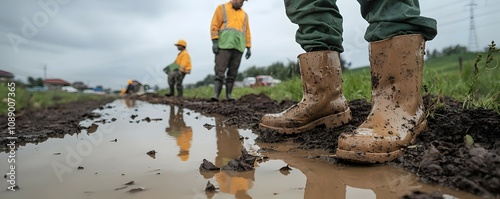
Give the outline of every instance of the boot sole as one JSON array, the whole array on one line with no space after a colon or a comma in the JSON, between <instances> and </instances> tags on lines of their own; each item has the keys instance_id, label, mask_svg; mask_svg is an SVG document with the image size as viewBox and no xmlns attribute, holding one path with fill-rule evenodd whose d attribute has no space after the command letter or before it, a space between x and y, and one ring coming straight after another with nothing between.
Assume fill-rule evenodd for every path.
<instances>
[{"instance_id":1,"label":"boot sole","mask_svg":"<svg viewBox=\"0 0 500 199\"><path fill-rule=\"evenodd\" d=\"M398 150L387 153L367 153L356 151L350 151L339 149L337 149L335 156L340 159L351 162L360 163L366 163L373 164L389 162L394 160L399 157L403 155L404 151L404 148ZM414 143L418 135L426 129L427 125L427 121L425 120L418 125L417 125L415 129L415 133L410 143L410 145Z\"/></svg>"},{"instance_id":2,"label":"boot sole","mask_svg":"<svg viewBox=\"0 0 500 199\"><path fill-rule=\"evenodd\" d=\"M329 129L337 127L348 123L352 118L351 111L349 107L343 112L342 112L335 114L326 116L318 119L303 126L290 128L286 128L270 126L260 123L259 124L260 128L263 129L270 129L282 134L288 134L303 133L323 124Z\"/></svg>"}]
</instances>

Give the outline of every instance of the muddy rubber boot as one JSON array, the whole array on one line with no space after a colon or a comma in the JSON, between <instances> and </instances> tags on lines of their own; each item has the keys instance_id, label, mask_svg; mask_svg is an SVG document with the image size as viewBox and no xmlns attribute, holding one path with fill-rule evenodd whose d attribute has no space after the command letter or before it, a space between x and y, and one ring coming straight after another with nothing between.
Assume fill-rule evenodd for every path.
<instances>
[{"instance_id":1,"label":"muddy rubber boot","mask_svg":"<svg viewBox=\"0 0 500 199\"><path fill-rule=\"evenodd\" d=\"M425 42L422 36L417 34L398 36L384 40L370 43L370 55L372 90L372 96L371 101L372 109L366 120L353 133L342 133L338 140L338 148L336 152L336 157L354 162L371 163L382 163L394 160L403 154L403 149L414 142L418 134L426 129L426 121L421 93Z\"/></svg>"},{"instance_id":2,"label":"muddy rubber boot","mask_svg":"<svg viewBox=\"0 0 500 199\"><path fill-rule=\"evenodd\" d=\"M175 95L174 94L175 90L173 85L169 85L170 91L171 92L164 95L168 97Z\"/></svg>"},{"instance_id":3,"label":"muddy rubber boot","mask_svg":"<svg viewBox=\"0 0 500 199\"><path fill-rule=\"evenodd\" d=\"M219 101L219 96L222 89L222 82L217 80L215 80L214 83L214 95L215 96L211 97L211 101Z\"/></svg>"},{"instance_id":4,"label":"muddy rubber boot","mask_svg":"<svg viewBox=\"0 0 500 199\"><path fill-rule=\"evenodd\" d=\"M262 117L259 124L261 128L275 130L276 132L289 134L294 133L302 133L324 124L328 128L332 128L340 126L347 123L351 120L351 112L345 98L342 93L341 65L340 64L339 53L335 51L317 51L302 54L298 56L300 66L303 90L303 97L301 101L280 113L274 114L267 114Z\"/></svg>"},{"instance_id":5,"label":"muddy rubber boot","mask_svg":"<svg viewBox=\"0 0 500 199\"><path fill-rule=\"evenodd\" d=\"M234 84L234 82L229 83L228 81L225 86L226 86L226 99L229 101L235 101L235 99L231 96Z\"/></svg>"}]
</instances>

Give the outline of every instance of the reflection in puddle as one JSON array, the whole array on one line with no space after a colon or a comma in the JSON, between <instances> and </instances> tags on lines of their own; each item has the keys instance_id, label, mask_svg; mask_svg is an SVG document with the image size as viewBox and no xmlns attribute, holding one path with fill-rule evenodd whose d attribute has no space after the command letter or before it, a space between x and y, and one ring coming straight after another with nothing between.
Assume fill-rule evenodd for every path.
<instances>
[{"instance_id":1,"label":"reflection in puddle","mask_svg":"<svg viewBox=\"0 0 500 199\"><path fill-rule=\"evenodd\" d=\"M175 138L178 146L179 146L179 152L177 156L179 157L181 161L187 161L189 158L189 152L193 135L193 131L191 127L187 126L183 119L184 109L179 107L176 114L175 111L175 107L171 105L170 107L169 122L169 126L165 129L167 134Z\"/></svg>"},{"instance_id":2,"label":"reflection in puddle","mask_svg":"<svg viewBox=\"0 0 500 199\"><path fill-rule=\"evenodd\" d=\"M257 144L253 141L257 136L251 132L222 124L222 119L204 116L179 107L164 105L155 105L139 101L118 100L109 104L108 108L94 111L102 117L83 121L80 125L94 128L82 130L80 134L49 139L45 142L23 146L17 152L17 177L20 189L15 192L0 190L0 198L146 198L174 198L178 199L209 198L304 198L312 199L331 198L396 198L415 189L431 192L437 191L461 198L475 198L471 195L419 183L416 177L410 173L387 166L373 166L369 167L332 165L317 159L309 159L303 157L321 155L321 152L296 150L293 144ZM234 158L239 158L243 147L251 154L270 158L259 158L255 165L255 170L243 172L225 171L202 173L198 169L204 158L221 168ZM217 190L211 194L207 194L204 189L209 181ZM4 172L8 165L7 161L0 161L0 167ZM0 160L7 160L8 154L0 153ZM0 187L7 187L7 181L0 181ZM273 149L258 154L260 148ZM288 165L291 170L279 170Z\"/></svg>"}]
</instances>

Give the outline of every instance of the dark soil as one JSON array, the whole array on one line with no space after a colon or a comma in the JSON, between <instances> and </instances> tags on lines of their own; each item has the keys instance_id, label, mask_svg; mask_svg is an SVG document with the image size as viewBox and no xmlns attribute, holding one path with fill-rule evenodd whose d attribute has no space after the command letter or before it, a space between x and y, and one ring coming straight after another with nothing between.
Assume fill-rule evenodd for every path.
<instances>
[{"instance_id":1,"label":"dark soil","mask_svg":"<svg viewBox=\"0 0 500 199\"><path fill-rule=\"evenodd\" d=\"M7 145L11 142L6 137L18 137L15 141L17 146L23 146L27 143L37 143L42 142L50 138L62 138L67 134L71 135L80 132L79 122L87 118L100 117L97 115L92 114L92 110L99 108L105 108L102 106L114 100L109 98L99 100L80 102L74 102L65 104L57 105L47 108L32 110L24 110L19 113L16 113L14 135L9 135L7 129L8 131L7 122L0 122L0 137L1 151L7 151ZM0 115L0 121L7 121L7 115Z\"/></svg>"},{"instance_id":2,"label":"dark soil","mask_svg":"<svg viewBox=\"0 0 500 199\"><path fill-rule=\"evenodd\" d=\"M424 182L434 184L442 184L484 197L500 197L500 114L492 110L478 109L462 109L462 103L450 98L427 95L423 98L428 113L428 128L418 138L415 144L407 149L405 155L390 164L398 167L402 167L417 174ZM154 95L142 96L138 99L155 103L175 104L204 114L224 116L226 124L233 125L242 128L250 129L259 135L257 142L285 142L289 141L300 143L300 147L306 149L322 149L331 153L335 153L338 135L342 132L350 132L363 122L369 113L371 106L368 101L360 99L349 102L353 117L350 123L335 129L327 129L319 127L306 134L288 135L276 134L272 132L258 129L258 123L263 114L280 112L297 102L289 101L277 102L262 94L260 95L251 94L242 97L235 101L212 102L206 99L188 99L170 98ZM408 198L423 198L428 197L433 198L436 194L415 193ZM465 140L466 135L471 136L474 144L468 144ZM326 161L338 161L333 158ZM444 104L438 108L437 104Z\"/></svg>"},{"instance_id":3,"label":"dark soil","mask_svg":"<svg viewBox=\"0 0 500 199\"><path fill-rule=\"evenodd\" d=\"M500 197L500 114L491 110L479 109L463 109L460 102L446 97L425 96L424 100L426 107L429 112L427 130L419 136L415 145L408 148L405 155L390 164L404 168L419 175L422 181L429 183L442 184L484 197ZM250 129L259 135L257 142L286 142L290 141L300 143L300 147L306 149L322 149L333 154L336 148L338 135L342 132L349 132L355 129L366 117L370 110L370 103L365 100L354 100L349 103L354 118L350 123L338 128L330 129L319 127L308 133L293 135L278 135L273 132L258 130L258 122L265 113L277 113L296 103L292 101L277 102L262 94L258 95L252 94L244 96L235 101L212 102L207 99L199 99L195 98L185 99L148 94L137 97L137 99L152 103L171 104L187 108L208 115L216 115L225 117L224 123L246 129ZM16 135L18 144L42 142L51 137L62 137L66 134L74 134L80 131L78 123L88 117L95 117L90 113L93 109L98 108L111 101L107 99L100 101L93 101L72 103L34 111L26 111L16 118ZM0 141L4 151L8 143L5 123L1 123ZM407 198L434 198L435 194L415 193ZM474 143L464 141L466 135L471 136ZM0 116L0 121L6 121L6 116ZM324 161L338 161L333 158ZM437 104L446 104L437 108Z\"/></svg>"}]
</instances>

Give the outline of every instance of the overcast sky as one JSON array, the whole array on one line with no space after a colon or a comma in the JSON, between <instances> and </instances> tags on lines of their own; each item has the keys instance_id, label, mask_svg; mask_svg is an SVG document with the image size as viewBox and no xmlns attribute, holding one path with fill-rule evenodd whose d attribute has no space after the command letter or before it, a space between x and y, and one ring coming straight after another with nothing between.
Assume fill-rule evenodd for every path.
<instances>
[{"instance_id":1,"label":"overcast sky","mask_svg":"<svg viewBox=\"0 0 500 199\"><path fill-rule=\"evenodd\" d=\"M47 78L60 78L71 82L82 81L90 86L102 85L106 88L118 89L125 87L128 79L135 79L151 85L158 85L162 88L167 87L166 76L161 69L174 60L178 52L174 44L179 39L186 39L193 64L192 73L185 78L184 84L194 83L213 73L214 61L211 45L209 26L216 6L228 0L150 0L146 1L112 0L0 0L0 69L12 72L18 79L26 82L27 77L44 77L44 65L47 65ZM283 0L251 0L242 6L249 15L252 35L252 58L241 61L240 72L252 66L266 66L278 61L286 63L290 60L295 61L298 54L304 52L295 41L294 37L297 26L289 21L285 14ZM438 49L458 44L469 46L469 6L472 0L420 0L422 15L438 19L438 36L432 41L427 42L427 50ZM368 44L363 38L367 24L360 15L357 0L338 0L340 11L344 18L344 44L345 52L341 55L355 67L368 66ZM478 45L482 49L493 40L500 44L500 0L475 0L475 25Z\"/></svg>"}]
</instances>

